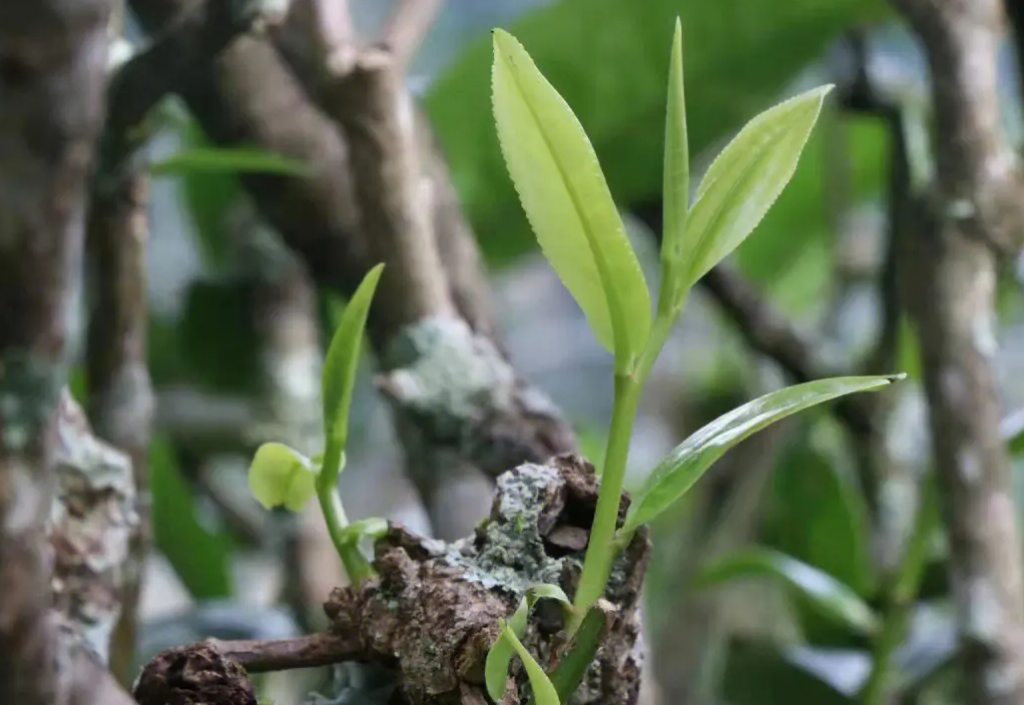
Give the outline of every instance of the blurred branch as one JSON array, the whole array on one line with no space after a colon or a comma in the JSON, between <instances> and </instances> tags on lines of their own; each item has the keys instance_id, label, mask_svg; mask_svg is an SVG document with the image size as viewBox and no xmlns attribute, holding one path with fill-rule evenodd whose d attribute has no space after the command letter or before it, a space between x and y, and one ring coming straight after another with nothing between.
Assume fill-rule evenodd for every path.
<instances>
[{"instance_id":1,"label":"blurred branch","mask_svg":"<svg viewBox=\"0 0 1024 705\"><path fill-rule=\"evenodd\" d=\"M1017 159L1007 143L1000 120L997 79L997 55L1002 18L1000 0L894 0L924 45L931 71L937 169L934 181L915 199L911 249L904 272L908 308L918 331L929 410L933 457L937 469L951 549L950 569L971 701L982 705L1024 702L1024 575L1007 450L1000 429L1002 403L993 359L996 351L994 300L998 254L1015 254L1024 230L1024 200Z\"/></svg>"},{"instance_id":2,"label":"blurred branch","mask_svg":"<svg viewBox=\"0 0 1024 705\"><path fill-rule=\"evenodd\" d=\"M46 530L54 511L58 403L66 378L65 341L69 305L78 268L87 179L102 118L102 102L107 80L107 28L115 3L105 0L66 2L43 1L31 3L0 3L0 120L0 214L0 398L0 604L0 702L30 705L110 703L127 700L95 664L71 658L79 635L59 633L53 615L52 570ZM78 664L89 664L89 676L79 679Z\"/></svg>"},{"instance_id":3,"label":"blurred branch","mask_svg":"<svg viewBox=\"0 0 1024 705\"><path fill-rule=\"evenodd\" d=\"M117 179L129 176L131 171L124 175L121 170L131 167L130 159L145 143L149 136L144 123L151 111L167 96L179 90L192 74L203 69L233 38L249 29L258 15L253 11L239 12L236 2L193 2L155 37L146 48L131 58L114 73L108 89L106 122L100 147L99 185L100 192L117 187Z\"/></svg>"},{"instance_id":4,"label":"blurred branch","mask_svg":"<svg viewBox=\"0 0 1024 705\"><path fill-rule=\"evenodd\" d=\"M111 669L125 686L130 684L135 651L137 607L141 594L145 558L150 541L149 514L150 505L148 460L154 402L146 355L146 338L148 323L148 281L146 269L146 247L149 231L148 177L135 174L117 182L119 186L102 194L94 191L87 228L87 249L91 266L94 301L88 329L86 358L89 412L97 434L128 454L132 465L138 521L131 535L131 548L125 561L120 616L111 646Z\"/></svg>"},{"instance_id":5,"label":"blurred branch","mask_svg":"<svg viewBox=\"0 0 1024 705\"><path fill-rule=\"evenodd\" d=\"M924 46L932 78L932 98L935 129L936 184L947 219L963 222L968 230L1002 255L1014 256L1024 243L1024 213L1020 207L1021 185L1020 161L1004 130L999 102L997 54L1004 24L1003 3L999 0L893 0Z\"/></svg>"},{"instance_id":6,"label":"blurred branch","mask_svg":"<svg viewBox=\"0 0 1024 705\"><path fill-rule=\"evenodd\" d=\"M397 66L406 66L421 45L444 6L446 0L398 0L382 32L380 43L390 51Z\"/></svg>"}]
</instances>

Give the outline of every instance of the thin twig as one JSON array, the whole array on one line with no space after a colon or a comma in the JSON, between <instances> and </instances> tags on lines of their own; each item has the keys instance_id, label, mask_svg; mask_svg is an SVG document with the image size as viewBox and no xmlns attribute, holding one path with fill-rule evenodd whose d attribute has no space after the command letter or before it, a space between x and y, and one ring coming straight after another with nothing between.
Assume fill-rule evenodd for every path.
<instances>
[{"instance_id":1,"label":"thin twig","mask_svg":"<svg viewBox=\"0 0 1024 705\"><path fill-rule=\"evenodd\" d=\"M394 56L397 64L404 67L416 53L435 22L445 3L444 0L398 0L382 32L381 42Z\"/></svg>"},{"instance_id":2,"label":"thin twig","mask_svg":"<svg viewBox=\"0 0 1024 705\"><path fill-rule=\"evenodd\" d=\"M291 639L273 640L247 640L229 641L209 640L211 644L223 655L242 666L250 673L257 673L323 666L351 660L365 651L357 638L346 638L326 633L320 633Z\"/></svg>"}]
</instances>

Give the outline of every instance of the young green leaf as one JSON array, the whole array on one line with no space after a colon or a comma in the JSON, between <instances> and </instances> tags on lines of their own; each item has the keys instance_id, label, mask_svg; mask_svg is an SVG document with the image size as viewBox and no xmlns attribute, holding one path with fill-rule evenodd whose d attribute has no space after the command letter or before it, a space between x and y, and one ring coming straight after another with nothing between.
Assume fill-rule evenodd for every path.
<instances>
[{"instance_id":1,"label":"young green leaf","mask_svg":"<svg viewBox=\"0 0 1024 705\"><path fill-rule=\"evenodd\" d=\"M164 160L150 165L150 172L155 175L178 175L199 172L224 172L261 173L294 176L308 176L308 168L301 162L270 152L244 148L222 149L211 148L184 149Z\"/></svg>"},{"instance_id":2,"label":"young green leaf","mask_svg":"<svg viewBox=\"0 0 1024 705\"><path fill-rule=\"evenodd\" d=\"M485 682L490 698L499 702L504 696L507 686L509 664L515 652L513 643L502 633L491 647L485 662ZM508 622L508 626L516 636L521 637L525 634L530 610L539 599L554 599L566 605L572 604L558 585L540 584L530 588L522 599L517 609Z\"/></svg>"},{"instance_id":3,"label":"young green leaf","mask_svg":"<svg viewBox=\"0 0 1024 705\"><path fill-rule=\"evenodd\" d=\"M342 534L343 541L357 541L363 538L379 539L386 535L388 531L388 524L387 520L380 518L369 518L350 524L343 529Z\"/></svg>"},{"instance_id":4,"label":"young green leaf","mask_svg":"<svg viewBox=\"0 0 1024 705\"><path fill-rule=\"evenodd\" d=\"M649 522L685 494L710 466L728 450L743 440L775 422L801 411L852 393L879 390L902 378L898 376L844 377L820 380L790 387L772 392L733 410L700 429L678 446L655 468L632 504L621 534L627 537L640 526Z\"/></svg>"},{"instance_id":5,"label":"young green leaf","mask_svg":"<svg viewBox=\"0 0 1024 705\"><path fill-rule=\"evenodd\" d=\"M762 113L749 122L718 156L702 179L688 220L686 237L677 244L673 256L687 260L688 286L692 285L743 242L761 220L793 175L800 155L819 114L824 98L833 86L826 85L801 94Z\"/></svg>"},{"instance_id":6,"label":"young green leaf","mask_svg":"<svg viewBox=\"0 0 1024 705\"><path fill-rule=\"evenodd\" d=\"M689 201L690 178L689 169L689 154L683 73L682 26L677 17L671 55L665 130L665 151L663 169L663 235L661 253L662 278L659 309L664 314L679 306L686 287L686 261L682 256L685 246Z\"/></svg>"},{"instance_id":7,"label":"young green leaf","mask_svg":"<svg viewBox=\"0 0 1024 705\"><path fill-rule=\"evenodd\" d=\"M815 567L779 552L763 548L754 548L732 554L701 571L694 582L700 588L755 577L770 577L779 579L805 598L823 615L857 632L870 635L875 632L878 626L877 616L855 591L829 574Z\"/></svg>"},{"instance_id":8,"label":"young green leaf","mask_svg":"<svg viewBox=\"0 0 1024 705\"><path fill-rule=\"evenodd\" d=\"M294 512L300 512L309 500L315 495L317 471L309 459L293 449L281 443L265 443L259 447L255 454L249 470L249 481L250 489L256 499L268 510L281 505Z\"/></svg>"},{"instance_id":9,"label":"young green leaf","mask_svg":"<svg viewBox=\"0 0 1024 705\"><path fill-rule=\"evenodd\" d=\"M546 673L524 646L508 624L502 623L503 636L511 643L513 648L524 664L531 685L534 705L560 705L560 701L556 690Z\"/></svg>"},{"instance_id":10,"label":"young green leaf","mask_svg":"<svg viewBox=\"0 0 1024 705\"><path fill-rule=\"evenodd\" d=\"M650 293L593 149L580 123L555 89L546 80L521 45L510 34L496 29L493 35L494 50L492 100L501 149L522 204L541 247L556 272L582 308L597 338L616 355L617 368L625 372L646 343L651 325Z\"/></svg>"},{"instance_id":11,"label":"young green leaf","mask_svg":"<svg viewBox=\"0 0 1024 705\"><path fill-rule=\"evenodd\" d=\"M335 445L340 452L347 444L349 414L363 336L371 302L384 265L379 263L366 276L345 308L339 325L327 352L323 373L323 414L325 431L328 438L328 446ZM327 473L337 475L335 468L324 468Z\"/></svg>"}]
</instances>

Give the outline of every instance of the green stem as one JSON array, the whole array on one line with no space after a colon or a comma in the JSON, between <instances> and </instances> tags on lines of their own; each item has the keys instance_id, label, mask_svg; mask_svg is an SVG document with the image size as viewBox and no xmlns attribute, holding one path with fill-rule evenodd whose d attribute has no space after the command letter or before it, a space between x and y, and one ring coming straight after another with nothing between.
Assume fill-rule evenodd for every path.
<instances>
[{"instance_id":1,"label":"green stem","mask_svg":"<svg viewBox=\"0 0 1024 705\"><path fill-rule=\"evenodd\" d=\"M575 597L573 617L569 627L570 634L574 634L581 624L587 612L604 593L616 551L614 541L630 443L642 386L636 375L617 374L615 378L615 402L599 496L580 582Z\"/></svg>"},{"instance_id":2,"label":"green stem","mask_svg":"<svg viewBox=\"0 0 1024 705\"><path fill-rule=\"evenodd\" d=\"M357 538L348 537L345 532L348 522L337 487L337 481L341 470L342 450L338 444L328 442L321 473L317 479L317 495L329 534L342 562L349 579L356 584L363 582L374 575L374 571L360 551L357 542Z\"/></svg>"},{"instance_id":3,"label":"green stem","mask_svg":"<svg viewBox=\"0 0 1024 705\"><path fill-rule=\"evenodd\" d=\"M929 542L938 520L938 505L934 480L928 477L923 488L913 530L905 553L889 591L886 610L881 631L876 641L871 672L867 681L860 694L859 701L864 705L886 705L893 701L892 682L893 661L897 651L905 640L924 569L927 563Z\"/></svg>"}]
</instances>

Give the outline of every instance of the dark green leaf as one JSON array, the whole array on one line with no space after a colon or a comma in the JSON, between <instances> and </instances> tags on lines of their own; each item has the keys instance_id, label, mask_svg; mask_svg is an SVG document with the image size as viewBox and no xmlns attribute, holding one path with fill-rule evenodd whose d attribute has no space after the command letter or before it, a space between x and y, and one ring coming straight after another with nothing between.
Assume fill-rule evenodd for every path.
<instances>
[{"instance_id":1,"label":"dark green leaf","mask_svg":"<svg viewBox=\"0 0 1024 705\"><path fill-rule=\"evenodd\" d=\"M308 168L302 163L280 155L254 149L245 149L241 148L227 149L209 147L184 149L165 160L150 165L150 172L155 175L186 175L196 172L258 173L291 176L307 176Z\"/></svg>"},{"instance_id":2,"label":"dark green leaf","mask_svg":"<svg viewBox=\"0 0 1024 705\"><path fill-rule=\"evenodd\" d=\"M551 676L551 680L562 702L569 702L572 695L580 686L590 665L593 661L608 628L608 616L598 606L588 612L576 634L568 652Z\"/></svg>"},{"instance_id":3,"label":"dark green leaf","mask_svg":"<svg viewBox=\"0 0 1024 705\"><path fill-rule=\"evenodd\" d=\"M760 548L750 548L733 554L704 569L694 582L699 586L706 587L739 580L757 577L769 577L781 580L791 588L810 601L822 614L859 633L873 634L878 626L878 619L872 610L852 589L821 570L773 550Z\"/></svg>"},{"instance_id":4,"label":"dark green leaf","mask_svg":"<svg viewBox=\"0 0 1024 705\"><path fill-rule=\"evenodd\" d=\"M210 531L199 520L194 498L186 482L180 473L178 461L170 445L158 437L151 445L150 461L151 465L152 519L155 544L168 560L193 597L197 599L228 598L233 592L230 561L231 555L231 543L225 535Z\"/></svg>"}]
</instances>

